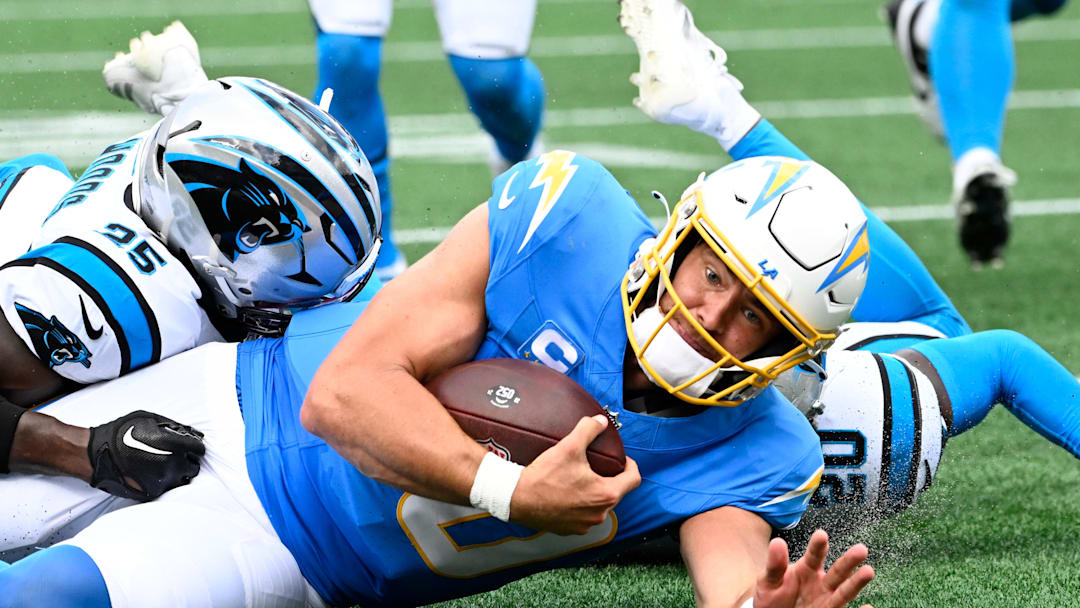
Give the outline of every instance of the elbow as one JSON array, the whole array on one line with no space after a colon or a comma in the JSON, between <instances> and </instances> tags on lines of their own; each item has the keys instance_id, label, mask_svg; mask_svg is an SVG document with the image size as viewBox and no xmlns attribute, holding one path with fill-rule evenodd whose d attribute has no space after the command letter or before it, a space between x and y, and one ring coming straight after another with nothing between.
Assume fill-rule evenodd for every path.
<instances>
[{"instance_id":1,"label":"elbow","mask_svg":"<svg viewBox=\"0 0 1080 608\"><path fill-rule=\"evenodd\" d=\"M299 414L301 424L305 430L321 439L355 467L359 472L375 481L389 485L400 483L400 479L384 466L377 456L369 452L369 447L377 442L358 435L365 426L361 424L342 424L351 417L346 410L341 397L328 387L318 386L313 383L302 403Z\"/></svg>"},{"instance_id":2,"label":"elbow","mask_svg":"<svg viewBox=\"0 0 1080 608\"><path fill-rule=\"evenodd\" d=\"M317 436L325 438L325 433L331 426L329 421L333 417L334 405L334 400L330 391L323 387L318 387L313 383L305 397L300 410L300 422L304 429Z\"/></svg>"}]
</instances>

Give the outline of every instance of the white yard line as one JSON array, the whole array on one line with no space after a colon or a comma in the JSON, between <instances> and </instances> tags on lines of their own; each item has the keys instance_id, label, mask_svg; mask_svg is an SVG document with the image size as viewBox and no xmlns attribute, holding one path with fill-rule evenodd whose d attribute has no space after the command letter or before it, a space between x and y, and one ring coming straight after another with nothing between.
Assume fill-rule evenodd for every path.
<instances>
[{"instance_id":1,"label":"white yard line","mask_svg":"<svg viewBox=\"0 0 1080 608\"><path fill-rule=\"evenodd\" d=\"M92 18L113 19L157 17L167 18L228 16L293 13L309 15L305 0L231 0L227 2L205 0L178 2L171 0L111 0L107 2L88 2L84 0L50 0L46 2L0 2L0 21L67 21Z\"/></svg>"},{"instance_id":2,"label":"white yard line","mask_svg":"<svg viewBox=\"0 0 1080 608\"><path fill-rule=\"evenodd\" d=\"M137 114L60 115L42 119L31 114L21 115L0 114L0 158L5 159L37 152L55 153L73 166L84 164L105 146L150 125L153 119ZM400 117L391 122L393 156L400 159L415 159L448 164L483 164L486 159L488 143L469 115L451 115L453 120L428 116ZM561 144L612 167L623 168L643 167L689 171L714 169L727 161L725 154L691 154L677 151L585 141ZM875 212L885 221L898 222L952 219L953 211L946 205L906 205L874 208ZM1080 214L1080 198L1016 201L1012 206L1013 216L1030 216ZM552 119L565 125L624 124L621 110L579 111L556 114ZM434 243L444 238L449 226L395 231L395 238L402 243ZM445 133L448 122L467 132ZM1080 90L1070 93L1075 107L1080 104ZM436 126L435 132L425 133L425 128ZM797 116L802 109L789 114ZM785 107L776 101L776 108Z\"/></svg>"},{"instance_id":3,"label":"white yard line","mask_svg":"<svg viewBox=\"0 0 1080 608\"><path fill-rule=\"evenodd\" d=\"M951 207L944 205L918 205L916 206L881 207L872 208L873 212L883 220L890 223L921 221L952 220L954 216ZM1080 198L1053 199L1022 201L1012 202L1011 211L1014 216L1035 216L1076 214L1080 213ZM450 227L431 227L427 228L394 230L394 239L399 244L427 244L440 242L449 233ZM654 224L659 225L665 221L663 217L650 217Z\"/></svg>"},{"instance_id":4,"label":"white yard line","mask_svg":"<svg viewBox=\"0 0 1080 608\"><path fill-rule=\"evenodd\" d=\"M111 0L107 2L88 2L84 0L50 0L46 2L22 2L0 1L0 21L50 21L92 18L134 18L167 16L167 18L228 16L256 16L268 14L293 14L307 18L310 14L306 0L232 0L228 2L213 0L186 1L182 3L171 0ZM432 9L431 0L394 0L394 9ZM610 3L614 7L614 0L540 0L544 5L567 4ZM828 4L849 4L863 0L831 0ZM784 4L804 0L762 0L773 3ZM367 0L351 0L361 2Z\"/></svg>"},{"instance_id":5,"label":"white yard line","mask_svg":"<svg viewBox=\"0 0 1080 608\"><path fill-rule=\"evenodd\" d=\"M96 112L83 114L17 111L0 113L0 160L37 152L49 152L76 166L86 162L107 145L150 126L154 120L143 114ZM488 145L471 113L394 116L390 118L391 143L395 157L432 159L446 162L474 162L485 157ZM768 101L755 103L765 116L775 120L796 119L849 118L914 114L914 107L911 98L901 97ZM581 150L603 160L606 155L615 166L696 167L716 164L688 160L702 157L675 152L586 142L559 141L560 145ZM595 128L650 124L651 120L633 107L550 110L544 118L548 130L564 128ZM1010 100L1011 110L1033 110L1080 107L1080 89L1015 91Z\"/></svg>"},{"instance_id":6,"label":"white yard line","mask_svg":"<svg viewBox=\"0 0 1080 608\"><path fill-rule=\"evenodd\" d=\"M892 45L885 26L849 26L851 27L764 29L708 32L710 36L730 52L884 47ZM314 49L312 44L291 44L285 45L206 47L200 49L204 64L211 74L227 67L310 66L314 63ZM65 51L0 54L0 73L43 73L100 70L103 63L122 47L124 41L118 39L116 49L95 51ZM533 57L554 58L633 55L635 51L630 39L620 33L611 35L534 37L529 55ZM1015 40L1040 42L1080 40L1080 20L1032 20L1019 26L1014 33ZM389 63L445 61L445 55L438 41L401 42L392 40L385 46L384 61Z\"/></svg>"}]
</instances>

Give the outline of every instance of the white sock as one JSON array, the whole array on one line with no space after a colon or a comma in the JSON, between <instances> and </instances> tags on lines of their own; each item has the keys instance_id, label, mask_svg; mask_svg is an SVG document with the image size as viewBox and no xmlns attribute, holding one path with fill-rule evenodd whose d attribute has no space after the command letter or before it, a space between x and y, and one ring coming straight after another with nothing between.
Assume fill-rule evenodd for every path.
<instances>
[{"instance_id":1,"label":"white sock","mask_svg":"<svg viewBox=\"0 0 1080 608\"><path fill-rule=\"evenodd\" d=\"M702 127L699 131L715 138L727 152L731 150L758 122L761 118L761 114L747 102L736 87L724 86L717 89L709 103L709 110Z\"/></svg>"},{"instance_id":2,"label":"white sock","mask_svg":"<svg viewBox=\"0 0 1080 608\"><path fill-rule=\"evenodd\" d=\"M1017 182L1015 173L1003 165L998 154L988 147L975 147L962 154L953 165L953 188L954 196L961 193L970 181L981 174L993 173L1001 186L1012 186Z\"/></svg>"}]
</instances>

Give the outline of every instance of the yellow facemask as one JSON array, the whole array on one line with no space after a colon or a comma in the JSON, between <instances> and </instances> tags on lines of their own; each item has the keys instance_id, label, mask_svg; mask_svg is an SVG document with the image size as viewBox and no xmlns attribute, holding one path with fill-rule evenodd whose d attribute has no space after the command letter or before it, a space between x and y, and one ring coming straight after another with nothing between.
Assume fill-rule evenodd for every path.
<instances>
[{"instance_id":1,"label":"yellow facemask","mask_svg":"<svg viewBox=\"0 0 1080 608\"><path fill-rule=\"evenodd\" d=\"M692 191L680 202L661 233L644 246L621 284L625 322L630 346L639 364L651 381L676 397L694 404L717 406L735 406L756 395L781 373L820 353L835 339L835 332L818 330L788 303L782 292L790 289L790 285L776 279L776 271L766 265L757 265L734 245L708 213L701 188ZM699 236L782 327L783 340L773 340L770 344L784 344L783 352L765 352L768 348L759 350L754 358L743 361L726 349L698 322L674 289L671 271L676 253L691 234ZM721 357L714 361L701 356L674 332L668 322L677 314ZM667 313L661 313L655 303L651 307L646 298L657 301L665 290L675 303Z\"/></svg>"}]
</instances>

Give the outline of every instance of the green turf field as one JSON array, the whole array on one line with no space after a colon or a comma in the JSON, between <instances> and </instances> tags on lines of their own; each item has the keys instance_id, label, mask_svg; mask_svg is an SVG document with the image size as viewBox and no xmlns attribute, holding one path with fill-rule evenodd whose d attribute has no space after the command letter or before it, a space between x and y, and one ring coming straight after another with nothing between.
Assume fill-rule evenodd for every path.
<instances>
[{"instance_id":1,"label":"green turf field","mask_svg":"<svg viewBox=\"0 0 1080 608\"><path fill-rule=\"evenodd\" d=\"M1004 161L1019 173L1014 233L1005 270L974 273L964 263L945 204L949 193L948 153L915 118L900 62L877 15L879 3L866 0L690 0L699 26L729 50L731 70L746 84L747 97L812 156L839 174L866 203L881 212L918 252L976 330L1006 327L1028 334L1076 372L1080 370L1076 313L1080 287L1077 251L1080 216L1080 7L1074 2L1052 20L1034 20L1017 27L1017 88L1006 127ZM951 441L933 488L909 511L858 536L868 544L878 577L860 599L881 607L938 606L1080 606L1080 463L1027 429L1000 407L976 430ZM142 28L156 30L181 17L200 41L210 75L261 75L308 94L314 85L312 26L303 0L76 1L0 0L0 160L39 150L57 154L78 171L104 146L150 123L127 104L108 95L100 81L100 65ZM647 193L654 187L675 198L697 173L723 165L728 158L712 140L685 130L652 124L629 104L635 92L626 79L636 66L634 48L617 26L615 0L541 0L531 55L544 73L549 94L545 136L548 146L579 150L605 163L654 217L663 212ZM432 11L427 0L398 0L381 84L391 122L396 231L410 260L422 255L454 220L490 194L485 143L442 56ZM645 563L589 567L537 576L448 606L686 606L694 599L680 565Z\"/></svg>"}]
</instances>

